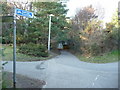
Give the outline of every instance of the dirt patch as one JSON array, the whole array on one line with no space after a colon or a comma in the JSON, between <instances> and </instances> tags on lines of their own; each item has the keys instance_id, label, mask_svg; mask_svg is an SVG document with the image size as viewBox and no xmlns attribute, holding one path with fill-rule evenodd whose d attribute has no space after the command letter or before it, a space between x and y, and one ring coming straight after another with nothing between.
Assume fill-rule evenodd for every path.
<instances>
[{"instance_id":1,"label":"dirt patch","mask_svg":"<svg viewBox=\"0 0 120 90\"><path fill-rule=\"evenodd\" d=\"M41 88L47 83L45 81L36 79L29 78L25 76L18 74L16 74L16 88ZM13 77L13 74L10 72L3 72L3 86L4 84L3 88L13 88L13 79L12 81Z\"/></svg>"}]
</instances>

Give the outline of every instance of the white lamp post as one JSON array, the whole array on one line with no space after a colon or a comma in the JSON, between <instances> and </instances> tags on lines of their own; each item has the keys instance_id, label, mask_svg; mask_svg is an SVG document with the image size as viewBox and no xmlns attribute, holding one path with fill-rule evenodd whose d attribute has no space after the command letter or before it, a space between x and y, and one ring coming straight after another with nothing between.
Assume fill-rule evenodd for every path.
<instances>
[{"instance_id":1,"label":"white lamp post","mask_svg":"<svg viewBox=\"0 0 120 90\"><path fill-rule=\"evenodd\" d=\"M50 39L51 27L51 17L55 15L51 14L49 16L49 29L48 42L48 51L50 51Z\"/></svg>"},{"instance_id":2,"label":"white lamp post","mask_svg":"<svg viewBox=\"0 0 120 90\"><path fill-rule=\"evenodd\" d=\"M118 19L119 21L117 22L120 22L120 0L118 3Z\"/></svg>"}]
</instances>

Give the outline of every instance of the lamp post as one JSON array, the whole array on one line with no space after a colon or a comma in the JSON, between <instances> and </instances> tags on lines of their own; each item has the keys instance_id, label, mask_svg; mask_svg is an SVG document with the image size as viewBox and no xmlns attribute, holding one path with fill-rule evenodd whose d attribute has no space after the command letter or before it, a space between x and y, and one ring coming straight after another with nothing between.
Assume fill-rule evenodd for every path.
<instances>
[{"instance_id":1,"label":"lamp post","mask_svg":"<svg viewBox=\"0 0 120 90\"><path fill-rule=\"evenodd\" d=\"M51 14L49 16L49 29L48 42L48 51L50 51L50 39L51 27L51 17L55 15Z\"/></svg>"},{"instance_id":2,"label":"lamp post","mask_svg":"<svg viewBox=\"0 0 120 90\"><path fill-rule=\"evenodd\" d=\"M118 22L120 25L120 0L118 3Z\"/></svg>"}]
</instances>

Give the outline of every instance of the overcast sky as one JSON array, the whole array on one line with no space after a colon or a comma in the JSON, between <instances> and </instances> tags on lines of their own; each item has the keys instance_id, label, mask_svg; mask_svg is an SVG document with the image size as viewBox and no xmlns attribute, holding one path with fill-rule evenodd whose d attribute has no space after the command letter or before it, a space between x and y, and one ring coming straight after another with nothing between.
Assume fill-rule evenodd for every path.
<instances>
[{"instance_id":1,"label":"overcast sky","mask_svg":"<svg viewBox=\"0 0 120 90\"><path fill-rule=\"evenodd\" d=\"M69 10L67 16L74 16L77 8L81 8L87 6L91 4L95 7L99 7L100 6L102 8L104 8L104 14L105 12L104 16L104 20L105 22L109 22L110 21L113 14L117 9L118 7L118 3L120 0L69 0L67 3L67 7Z\"/></svg>"}]
</instances>

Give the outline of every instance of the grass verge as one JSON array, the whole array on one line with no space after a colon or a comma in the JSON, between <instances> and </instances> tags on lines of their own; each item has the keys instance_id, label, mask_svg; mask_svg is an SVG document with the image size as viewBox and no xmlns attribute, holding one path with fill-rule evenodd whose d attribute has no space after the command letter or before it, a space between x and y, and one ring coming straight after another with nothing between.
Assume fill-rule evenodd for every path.
<instances>
[{"instance_id":1,"label":"grass verge","mask_svg":"<svg viewBox=\"0 0 120 90\"><path fill-rule=\"evenodd\" d=\"M17 52L16 55L17 58L15 59L18 61L40 61L49 59L54 57L58 55L58 53L56 53L50 52L48 57L39 57L31 56L20 53ZM3 50L4 48L3 55L3 61L12 61L13 59L13 47L12 46L4 45L3 45ZM17 50L18 50L18 49L17 48Z\"/></svg>"},{"instance_id":2,"label":"grass verge","mask_svg":"<svg viewBox=\"0 0 120 90\"><path fill-rule=\"evenodd\" d=\"M119 55L120 51L117 50L107 53L102 54L104 55L96 56L86 57L81 55L78 53L75 54L75 56L76 56L82 61L92 63L109 63L116 62L120 61L118 58L118 53Z\"/></svg>"}]
</instances>

